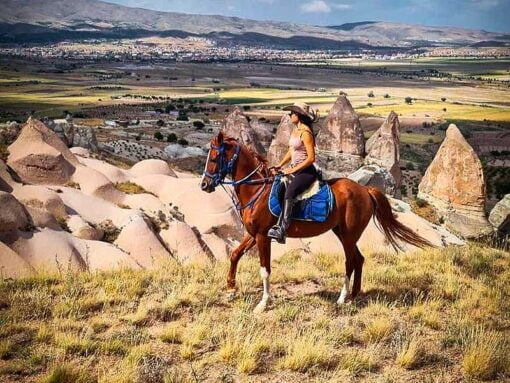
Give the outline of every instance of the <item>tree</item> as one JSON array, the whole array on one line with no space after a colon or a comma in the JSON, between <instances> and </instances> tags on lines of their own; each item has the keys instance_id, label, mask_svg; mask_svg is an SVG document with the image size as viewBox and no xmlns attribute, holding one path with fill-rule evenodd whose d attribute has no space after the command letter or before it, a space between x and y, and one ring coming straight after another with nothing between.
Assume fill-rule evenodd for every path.
<instances>
[{"instance_id":1,"label":"tree","mask_svg":"<svg viewBox=\"0 0 510 383\"><path fill-rule=\"evenodd\" d=\"M389 98L392 97L388 94L385 94L384 97L385 98Z\"/></svg>"},{"instance_id":2,"label":"tree","mask_svg":"<svg viewBox=\"0 0 510 383\"><path fill-rule=\"evenodd\" d=\"M444 98L443 96L441 99L442 102L445 102L446 100L445 96Z\"/></svg>"},{"instance_id":3,"label":"tree","mask_svg":"<svg viewBox=\"0 0 510 383\"><path fill-rule=\"evenodd\" d=\"M183 146L187 146L188 145L188 141L186 139L182 138L178 140L177 143Z\"/></svg>"},{"instance_id":4,"label":"tree","mask_svg":"<svg viewBox=\"0 0 510 383\"><path fill-rule=\"evenodd\" d=\"M167 138L167 142L173 143L177 142L177 137L175 133L172 133L168 134Z\"/></svg>"},{"instance_id":5,"label":"tree","mask_svg":"<svg viewBox=\"0 0 510 383\"><path fill-rule=\"evenodd\" d=\"M177 116L177 121L189 121L189 119L186 112L184 110L180 110L179 113L178 118Z\"/></svg>"},{"instance_id":6,"label":"tree","mask_svg":"<svg viewBox=\"0 0 510 383\"><path fill-rule=\"evenodd\" d=\"M163 120L159 119L156 124L157 124L158 127L162 127L165 126L165 122Z\"/></svg>"},{"instance_id":7,"label":"tree","mask_svg":"<svg viewBox=\"0 0 510 383\"><path fill-rule=\"evenodd\" d=\"M175 110L176 108L174 104L168 104L165 108L165 112L168 113Z\"/></svg>"},{"instance_id":8,"label":"tree","mask_svg":"<svg viewBox=\"0 0 510 383\"><path fill-rule=\"evenodd\" d=\"M413 100L413 98L408 96L408 97L405 98L406 105L407 104L412 104Z\"/></svg>"},{"instance_id":9,"label":"tree","mask_svg":"<svg viewBox=\"0 0 510 383\"><path fill-rule=\"evenodd\" d=\"M368 93L368 97L371 98L375 97L374 92L372 90Z\"/></svg>"},{"instance_id":10,"label":"tree","mask_svg":"<svg viewBox=\"0 0 510 383\"><path fill-rule=\"evenodd\" d=\"M243 108L243 110L247 111L251 109L251 106L249 105L244 105Z\"/></svg>"},{"instance_id":11,"label":"tree","mask_svg":"<svg viewBox=\"0 0 510 383\"><path fill-rule=\"evenodd\" d=\"M164 138L163 137L162 133L158 131L158 133L157 131L154 135L154 139L155 138L159 141L160 141Z\"/></svg>"}]
</instances>

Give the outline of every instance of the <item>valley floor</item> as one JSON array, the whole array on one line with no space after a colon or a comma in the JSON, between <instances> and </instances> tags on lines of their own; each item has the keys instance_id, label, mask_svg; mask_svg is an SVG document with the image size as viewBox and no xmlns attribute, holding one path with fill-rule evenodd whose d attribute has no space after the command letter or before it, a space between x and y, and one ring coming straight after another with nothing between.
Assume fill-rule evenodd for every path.
<instances>
[{"instance_id":1,"label":"valley floor","mask_svg":"<svg viewBox=\"0 0 510 383\"><path fill-rule=\"evenodd\" d=\"M274 262L272 276L274 300L266 313L257 316L251 313L261 294L258 260L252 253L240 262L237 298L228 302L224 289L227 263L221 262L207 266L184 266L169 264L157 271L122 271L103 273L67 273L63 264L61 275L41 275L19 280L0 280L0 382L334 382L455 382L475 380L505 380L510 378L509 340L510 336L510 253L473 245L396 255L381 253L366 254L362 297L341 308L335 304L344 272L343 259L332 255L290 253Z\"/></svg>"}]
</instances>

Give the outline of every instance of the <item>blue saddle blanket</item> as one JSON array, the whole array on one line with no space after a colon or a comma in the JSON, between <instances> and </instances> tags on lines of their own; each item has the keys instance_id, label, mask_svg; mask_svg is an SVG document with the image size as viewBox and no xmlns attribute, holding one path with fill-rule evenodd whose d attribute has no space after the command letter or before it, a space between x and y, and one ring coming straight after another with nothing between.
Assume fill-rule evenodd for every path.
<instances>
[{"instance_id":1,"label":"blue saddle blanket","mask_svg":"<svg viewBox=\"0 0 510 383\"><path fill-rule=\"evenodd\" d=\"M326 222L329 214L333 209L334 205L334 196L328 183L327 182L323 182L318 192L308 199L297 201L294 206L292 215L292 219L304 221ZM271 190L269 201L269 210L273 215L278 217L281 213L280 192L281 176L277 176L274 181Z\"/></svg>"}]
</instances>

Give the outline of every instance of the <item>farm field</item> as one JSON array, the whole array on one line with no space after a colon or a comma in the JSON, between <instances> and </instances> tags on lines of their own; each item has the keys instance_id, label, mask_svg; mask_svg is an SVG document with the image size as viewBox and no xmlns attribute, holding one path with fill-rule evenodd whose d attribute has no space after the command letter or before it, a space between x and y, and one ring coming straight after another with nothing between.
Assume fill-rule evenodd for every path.
<instances>
[{"instance_id":1,"label":"farm field","mask_svg":"<svg viewBox=\"0 0 510 383\"><path fill-rule=\"evenodd\" d=\"M41 275L19 280L0 280L0 382L140 382L161 381L168 382L267 381L290 382L302 381L319 382L451 382L487 380L506 381L510 378L509 339L510 253L471 245L438 250L426 250L408 254L366 253L363 294L354 302L340 308L335 304L344 272L343 255L289 253L275 261L271 277L274 300L266 313L254 317L252 311L261 294L258 258L248 255L240 263L238 297L227 301L224 288L227 264L221 261L212 266L180 266L172 263L157 271L126 271L72 274L64 270L55 275Z\"/></svg>"}]
</instances>

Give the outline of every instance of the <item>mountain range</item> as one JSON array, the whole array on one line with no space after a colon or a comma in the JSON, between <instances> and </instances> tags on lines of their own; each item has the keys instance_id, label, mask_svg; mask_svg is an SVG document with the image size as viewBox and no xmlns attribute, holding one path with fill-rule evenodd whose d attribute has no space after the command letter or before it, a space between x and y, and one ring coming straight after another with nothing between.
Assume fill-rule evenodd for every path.
<instances>
[{"instance_id":1,"label":"mountain range","mask_svg":"<svg viewBox=\"0 0 510 383\"><path fill-rule=\"evenodd\" d=\"M451 27L437 27L373 21L352 23L335 26L315 26L283 22L251 20L233 17L165 12L128 7L96 0L2 0L0 16L0 43L22 43L51 42L89 38L134 38L158 35L181 37L194 36L211 38L221 45L240 44L280 48L309 49L337 49L379 47L398 48L408 48L426 46L457 46L488 45L493 46L510 45L510 36L492 32Z\"/></svg>"}]
</instances>

